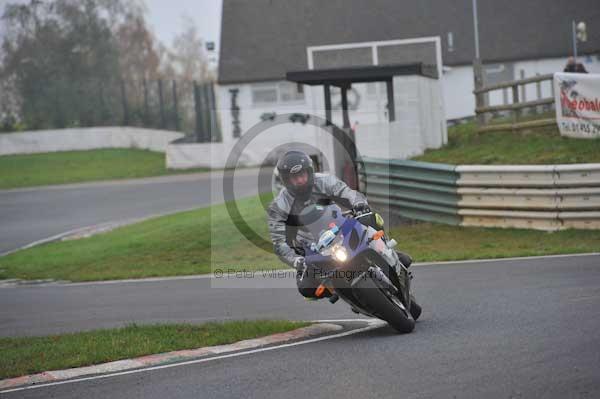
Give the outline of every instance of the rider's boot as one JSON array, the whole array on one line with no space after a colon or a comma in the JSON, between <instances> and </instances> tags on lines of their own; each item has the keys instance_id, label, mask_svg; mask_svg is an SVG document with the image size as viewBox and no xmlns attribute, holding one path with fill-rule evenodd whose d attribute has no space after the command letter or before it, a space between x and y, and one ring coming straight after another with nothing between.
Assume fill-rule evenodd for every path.
<instances>
[{"instance_id":1,"label":"rider's boot","mask_svg":"<svg viewBox=\"0 0 600 399\"><path fill-rule=\"evenodd\" d=\"M321 284L315 289L314 293L309 293L307 289L302 293L305 297L305 299L310 301L314 301L325 298L329 298L331 303L335 303L338 298L337 294L333 293L323 285Z\"/></svg>"},{"instance_id":2,"label":"rider's boot","mask_svg":"<svg viewBox=\"0 0 600 399\"><path fill-rule=\"evenodd\" d=\"M315 296L320 299L323 298L328 298L332 297L333 293L331 292L329 288L322 284L320 284L315 291Z\"/></svg>"}]
</instances>

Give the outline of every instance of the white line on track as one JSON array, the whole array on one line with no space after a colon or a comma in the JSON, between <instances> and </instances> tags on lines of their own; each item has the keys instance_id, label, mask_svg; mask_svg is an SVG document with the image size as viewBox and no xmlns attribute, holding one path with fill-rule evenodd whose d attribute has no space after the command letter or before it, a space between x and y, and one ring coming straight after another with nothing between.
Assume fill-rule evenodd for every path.
<instances>
[{"instance_id":1,"label":"white line on track","mask_svg":"<svg viewBox=\"0 0 600 399\"><path fill-rule=\"evenodd\" d=\"M27 280L22 283L12 282L3 283L0 279L0 288L26 286L33 286L37 287L50 286L58 286L71 287L78 286L101 285L132 283L161 282L168 281L207 279L214 278L214 274L204 274L200 275L175 276L167 277L157 277L133 279L114 280L81 282L64 282L60 281L35 284L27 284ZM451 265L482 263L491 263L517 261L562 258L573 257L571 258L583 257L600 256L600 252L593 253L573 254L549 255L539 256L519 257L484 259L432 262L414 263L413 266L421 267L426 266ZM272 272L275 270L261 270L259 271L252 271L257 275ZM281 270L292 270L290 269L278 269Z\"/></svg>"},{"instance_id":2,"label":"white line on track","mask_svg":"<svg viewBox=\"0 0 600 399\"><path fill-rule=\"evenodd\" d=\"M490 263L512 261L528 260L545 259L562 258L571 257L579 257L596 256L600 255L600 252L594 252L590 253L578 253L570 254L548 255L535 256L513 257L502 258L480 259L466 260L448 261L430 262L416 263L413 265L422 266L429 266L444 265L461 264L484 263Z\"/></svg>"},{"instance_id":3,"label":"white line on track","mask_svg":"<svg viewBox=\"0 0 600 399\"><path fill-rule=\"evenodd\" d=\"M347 321L360 321L365 322L369 325L361 328L327 336L309 339L307 340L246 351L206 358L197 359L184 362L151 367L88 377L22 387L0 391L1 394L41 388L59 385L76 383L80 382L103 379L114 377L141 373L164 369L184 366L208 362L223 359L270 351L273 350L298 346L306 344L339 338L377 329L387 324L379 319L339 319ZM318 320L318 322L327 322L324 320Z\"/></svg>"}]
</instances>

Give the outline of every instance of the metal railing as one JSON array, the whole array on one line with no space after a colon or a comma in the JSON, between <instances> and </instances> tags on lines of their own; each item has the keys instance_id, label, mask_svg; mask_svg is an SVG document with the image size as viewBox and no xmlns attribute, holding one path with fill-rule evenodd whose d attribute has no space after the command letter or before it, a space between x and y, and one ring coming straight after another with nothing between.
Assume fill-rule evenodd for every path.
<instances>
[{"instance_id":1,"label":"metal railing","mask_svg":"<svg viewBox=\"0 0 600 399\"><path fill-rule=\"evenodd\" d=\"M412 219L431 221L457 225L461 222L458 213L458 197L456 182L459 176L454 172L455 166L414 161L384 160L372 158L363 158L359 172L361 191L367 194L370 203L385 213L389 213Z\"/></svg>"},{"instance_id":2,"label":"metal railing","mask_svg":"<svg viewBox=\"0 0 600 399\"><path fill-rule=\"evenodd\" d=\"M378 210L404 218L467 226L506 227L528 228L542 230L559 230L569 228L600 229L600 164L544 165L465 165L459 166L422 162L363 158L360 170L361 190L366 193L370 203Z\"/></svg>"}]
</instances>

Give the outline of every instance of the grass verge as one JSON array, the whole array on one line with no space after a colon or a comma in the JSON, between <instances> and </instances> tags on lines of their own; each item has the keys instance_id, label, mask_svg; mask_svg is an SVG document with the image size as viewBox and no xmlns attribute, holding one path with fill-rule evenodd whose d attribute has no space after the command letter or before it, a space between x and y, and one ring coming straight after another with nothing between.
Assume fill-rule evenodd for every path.
<instances>
[{"instance_id":1,"label":"grass verge","mask_svg":"<svg viewBox=\"0 0 600 399\"><path fill-rule=\"evenodd\" d=\"M223 204L153 219L85 239L52 243L17 252L0 259L0 278L45 279L84 281L185 275L209 273L216 268L236 270L265 270L285 267L272 253L268 238L266 216L258 196L237 201L241 216L266 243L261 249L244 239L231 220ZM398 240L400 249L411 254L417 262L596 252L600 250L600 231L582 230L569 230L554 232L514 229L462 227L428 223L416 223L391 229L391 236ZM261 201L267 201L271 195L265 195Z\"/></svg>"},{"instance_id":2,"label":"grass verge","mask_svg":"<svg viewBox=\"0 0 600 399\"><path fill-rule=\"evenodd\" d=\"M422 155L413 159L421 161L454 164L551 164L600 163L600 139L577 139L562 137L556 127L534 129L529 131L518 133L507 131L497 132L477 133L475 124L472 122L448 128L448 143L445 147L435 150L428 150Z\"/></svg>"},{"instance_id":3,"label":"grass verge","mask_svg":"<svg viewBox=\"0 0 600 399\"><path fill-rule=\"evenodd\" d=\"M262 249L248 242L239 232L229 216L225 204L160 217L117 229L111 232L79 240L55 242L14 253L0 258L0 278L48 279L84 281L184 275L209 273L215 268L262 270L283 267L277 258L270 252L271 245ZM266 215L257 196L237 201L241 216L259 234L268 241ZM263 200L268 201L273 195L264 195Z\"/></svg>"},{"instance_id":4,"label":"grass verge","mask_svg":"<svg viewBox=\"0 0 600 399\"><path fill-rule=\"evenodd\" d=\"M454 226L423 222L391 229L390 234L396 238L402 251L409 253L418 262L426 262L532 256L566 254L598 252L600 248L600 231L584 230L566 230L554 232L548 232L524 229L513 229Z\"/></svg>"},{"instance_id":5,"label":"grass verge","mask_svg":"<svg viewBox=\"0 0 600 399\"><path fill-rule=\"evenodd\" d=\"M130 325L123 328L99 330L78 333L38 337L0 338L0 378L9 378L46 371L86 366L147 355L179 350L226 344L292 330L309 325L311 323L276 320L259 320L257 321L235 321L219 323L207 323L199 325L188 324Z\"/></svg>"},{"instance_id":6,"label":"grass verge","mask_svg":"<svg viewBox=\"0 0 600 399\"><path fill-rule=\"evenodd\" d=\"M165 158L163 153L133 149L101 149L97 150L58 152L52 153L21 155L9 155L0 157L0 189L94 181L117 179L135 178L204 171L209 169L179 170L170 170L165 168Z\"/></svg>"}]
</instances>

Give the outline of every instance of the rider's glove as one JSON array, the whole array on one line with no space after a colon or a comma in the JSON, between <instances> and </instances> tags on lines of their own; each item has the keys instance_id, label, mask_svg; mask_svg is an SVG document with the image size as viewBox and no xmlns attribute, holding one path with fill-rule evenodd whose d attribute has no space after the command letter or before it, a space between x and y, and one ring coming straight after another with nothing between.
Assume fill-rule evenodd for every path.
<instances>
[{"instance_id":1,"label":"rider's glove","mask_svg":"<svg viewBox=\"0 0 600 399\"><path fill-rule=\"evenodd\" d=\"M294 261L293 267L300 273L304 273L304 272L306 269L306 265L304 257L297 257Z\"/></svg>"},{"instance_id":2,"label":"rider's glove","mask_svg":"<svg viewBox=\"0 0 600 399\"><path fill-rule=\"evenodd\" d=\"M369 206L366 202L359 202L355 204L354 203L353 210L354 212L360 214L368 213L372 211L371 210Z\"/></svg>"}]
</instances>

